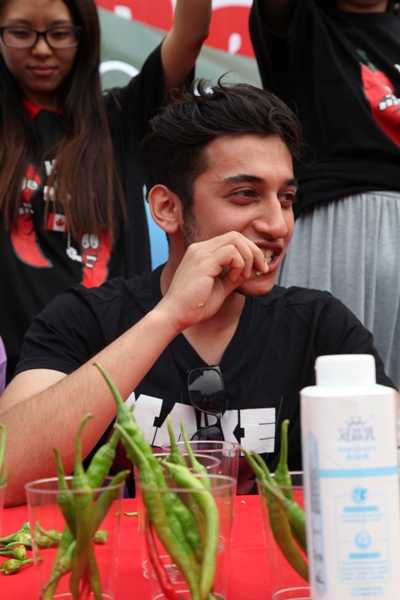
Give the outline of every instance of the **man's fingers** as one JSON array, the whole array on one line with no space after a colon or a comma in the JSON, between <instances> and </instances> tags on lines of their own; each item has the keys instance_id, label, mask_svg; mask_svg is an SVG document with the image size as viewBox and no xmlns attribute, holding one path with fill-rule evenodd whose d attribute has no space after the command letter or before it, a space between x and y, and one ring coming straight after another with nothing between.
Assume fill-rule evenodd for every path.
<instances>
[{"instance_id":1,"label":"man's fingers","mask_svg":"<svg viewBox=\"0 0 400 600\"><path fill-rule=\"evenodd\" d=\"M247 279L258 270L262 273L267 273L268 269L264 255L260 248L241 234L237 232L230 232L207 241L194 244L189 247L188 252L199 255L205 254L204 258L209 255L212 261L216 261L215 265L220 265L223 276L226 270L230 269L229 276L233 282L241 277Z\"/></svg>"}]
</instances>

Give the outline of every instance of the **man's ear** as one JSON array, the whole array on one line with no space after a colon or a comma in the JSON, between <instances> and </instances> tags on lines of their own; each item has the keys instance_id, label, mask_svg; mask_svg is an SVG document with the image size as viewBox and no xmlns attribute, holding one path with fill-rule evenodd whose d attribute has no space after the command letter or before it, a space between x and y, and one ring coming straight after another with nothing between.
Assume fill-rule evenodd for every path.
<instances>
[{"instance_id":1,"label":"man's ear","mask_svg":"<svg viewBox=\"0 0 400 600\"><path fill-rule=\"evenodd\" d=\"M182 207L181 202L177 195L169 190L170 189L163 185L157 185L152 188L148 194L148 199L153 220L168 234L176 233L182 223Z\"/></svg>"}]
</instances>

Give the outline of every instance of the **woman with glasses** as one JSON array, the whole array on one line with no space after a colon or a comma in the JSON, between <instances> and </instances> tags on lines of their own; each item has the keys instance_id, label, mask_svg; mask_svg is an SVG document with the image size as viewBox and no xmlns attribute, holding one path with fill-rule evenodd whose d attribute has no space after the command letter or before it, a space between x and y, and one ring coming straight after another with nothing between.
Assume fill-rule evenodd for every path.
<instances>
[{"instance_id":1,"label":"woman with glasses","mask_svg":"<svg viewBox=\"0 0 400 600\"><path fill-rule=\"evenodd\" d=\"M110 277L129 277L150 269L149 243L138 154L139 146L150 118L162 104L168 91L183 84L191 72L203 41L207 36L211 10L211 0L177 0L175 11L174 24L162 43L148 58L140 74L126 86L103 96L99 73L100 51L100 30L97 10L93 0L0 0L0 334L4 340L8 357L8 380L12 375L19 355L23 337L33 318L61 290L81 281L86 287L97 286Z\"/></svg>"}]
</instances>

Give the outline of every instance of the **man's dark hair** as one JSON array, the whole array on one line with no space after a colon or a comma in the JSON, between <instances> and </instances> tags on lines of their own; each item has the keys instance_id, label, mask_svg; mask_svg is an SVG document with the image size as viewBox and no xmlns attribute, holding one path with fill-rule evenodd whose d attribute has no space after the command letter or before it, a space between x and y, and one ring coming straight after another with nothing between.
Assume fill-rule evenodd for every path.
<instances>
[{"instance_id":1,"label":"man's dark hair","mask_svg":"<svg viewBox=\"0 0 400 600\"><path fill-rule=\"evenodd\" d=\"M301 147L301 127L297 118L284 102L271 93L248 84L224 85L220 79L216 86L206 87L206 81L198 81L180 91L176 91L169 97L169 102L158 115L151 120L149 131L142 143L141 149L142 167L147 190L158 184L164 185L179 196L185 211L190 210L193 200L193 189L196 178L207 170L207 156L204 149L212 140L220 136L253 133L264 135L278 135L284 142L293 158L299 158Z\"/></svg>"}]
</instances>

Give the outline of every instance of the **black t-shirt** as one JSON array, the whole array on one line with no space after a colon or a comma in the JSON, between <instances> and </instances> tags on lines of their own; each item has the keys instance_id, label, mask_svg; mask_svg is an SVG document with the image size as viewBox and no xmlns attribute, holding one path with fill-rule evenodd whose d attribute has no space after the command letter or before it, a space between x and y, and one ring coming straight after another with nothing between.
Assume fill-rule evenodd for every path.
<instances>
[{"instance_id":1,"label":"black t-shirt","mask_svg":"<svg viewBox=\"0 0 400 600\"><path fill-rule=\"evenodd\" d=\"M251 36L264 88L272 90L286 101L299 117L308 149L304 157L306 166L296 166L296 175L300 182L299 202L295 207L295 215L317 202L326 201L360 192L390 190L400 192L400 17L389 13L352 13L336 10L334 0L298 0L287 35L275 35L262 19L258 0L254 0L250 18Z\"/></svg>"},{"instance_id":2,"label":"black t-shirt","mask_svg":"<svg viewBox=\"0 0 400 600\"><path fill-rule=\"evenodd\" d=\"M280 426L283 419L290 419L288 463L291 469L301 469L299 390L314 383L314 362L318 355L365 353L373 354L376 358L378 383L392 385L384 373L382 363L373 346L372 336L343 304L327 292L297 288L287 289L275 286L268 295L247 298L237 329L219 364L226 389L227 409L222 418L225 439L239 442L247 448L268 456L268 464L275 469L280 441ZM99 288L87 289L79 285L60 294L34 321L26 336L17 372L39 368L54 369L68 374L72 372L121 335L152 309L161 298L160 283L161 266L151 274L147 273L129 280L117 279L108 281ZM135 416L149 442L156 447L168 442L166 417L169 413L178 432L180 421L184 421L189 438L200 427L187 393L187 371L207 365L181 333L169 345L134 391ZM244 468L238 489L247 493L253 484L246 481L251 473Z\"/></svg>"},{"instance_id":3,"label":"black t-shirt","mask_svg":"<svg viewBox=\"0 0 400 600\"><path fill-rule=\"evenodd\" d=\"M114 90L105 96L106 111L112 138L114 157L124 192L129 218L129 230L124 230L121 222L115 247L111 249L105 231L98 236L86 231L81 231L77 241L73 241L66 230L65 217L61 214L50 214L46 229L43 228L44 200L43 194L47 178L54 164L51 156L41 165L29 165L23 187L17 228L9 235L5 230L0 216L0 334L4 341L8 357L7 372L10 380L18 361L23 337L33 319L60 291L80 282L87 287L99 285L111 277L129 277L150 269L150 247L139 162L139 145L146 131L150 119L163 102L163 71L159 46L148 58L142 70L126 87ZM62 114L46 110L36 110L36 114L31 114L41 140L43 155L59 140L64 131L65 123Z\"/></svg>"}]
</instances>

